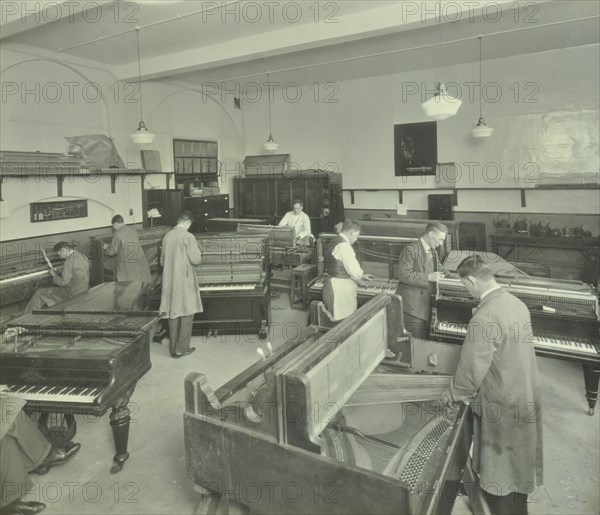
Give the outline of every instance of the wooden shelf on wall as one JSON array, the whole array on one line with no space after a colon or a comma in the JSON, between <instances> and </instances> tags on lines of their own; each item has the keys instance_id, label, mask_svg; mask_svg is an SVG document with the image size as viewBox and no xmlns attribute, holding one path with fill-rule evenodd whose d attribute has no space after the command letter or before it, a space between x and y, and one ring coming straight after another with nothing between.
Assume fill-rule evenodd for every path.
<instances>
[{"instance_id":1,"label":"wooden shelf on wall","mask_svg":"<svg viewBox=\"0 0 600 515\"><path fill-rule=\"evenodd\" d=\"M491 188L475 187L454 188L450 187L436 188L380 188L376 189L368 188L344 188L342 192L350 192L350 204L355 204L355 192L360 191L368 192L391 191L398 191L398 203L403 204L403 191L429 191L433 193L438 193L441 191L451 191L454 197L453 205L458 206L458 191L520 191L521 199L521 207L527 207L527 203L526 192L537 190L579 190L600 189L600 185L595 184L585 185L551 185L538 185L529 188L509 187L495 187Z\"/></svg>"},{"instance_id":2,"label":"wooden shelf on wall","mask_svg":"<svg viewBox=\"0 0 600 515\"><path fill-rule=\"evenodd\" d=\"M85 178L97 176L109 176L111 179L111 193L116 193L116 185L118 177L139 176L144 180L145 175L167 175L167 188L169 187L170 179L174 172L154 172L141 169L110 169L92 170L88 172L82 172L55 170L47 170L18 172L19 173L12 173L0 172L0 198L2 198L1 189L2 185L6 179L11 178L34 177L56 177L57 191L57 197L63 197L63 182L65 177L80 177Z\"/></svg>"}]
</instances>

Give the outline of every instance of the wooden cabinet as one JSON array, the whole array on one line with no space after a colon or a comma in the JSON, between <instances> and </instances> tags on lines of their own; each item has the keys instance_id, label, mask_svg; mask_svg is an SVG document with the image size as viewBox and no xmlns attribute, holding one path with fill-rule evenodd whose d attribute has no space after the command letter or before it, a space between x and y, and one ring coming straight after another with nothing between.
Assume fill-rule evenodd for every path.
<instances>
[{"instance_id":1,"label":"wooden cabinet","mask_svg":"<svg viewBox=\"0 0 600 515\"><path fill-rule=\"evenodd\" d=\"M191 232L198 233L207 231L207 220L211 218L229 218L229 195L212 195L210 196L188 197L184 198L184 209L189 210L194 216L195 220L190 229Z\"/></svg>"},{"instance_id":2,"label":"wooden cabinet","mask_svg":"<svg viewBox=\"0 0 600 515\"><path fill-rule=\"evenodd\" d=\"M148 228L154 226L166 226L170 228L176 225L178 216L184 208L183 190L177 189L142 189L143 228ZM151 219L148 216L148 211L156 208L162 217Z\"/></svg>"},{"instance_id":3,"label":"wooden cabinet","mask_svg":"<svg viewBox=\"0 0 600 515\"><path fill-rule=\"evenodd\" d=\"M309 171L288 176L284 175L252 176L234 179L234 203L237 211L236 215L240 218L252 218L265 219L270 224L277 224L286 213L291 210L293 200L300 199L304 206L304 212L308 214L311 221L311 230L316 237L320 232L334 230L331 218L331 209L333 202L333 183L341 184L341 175L317 171Z\"/></svg>"}]
</instances>

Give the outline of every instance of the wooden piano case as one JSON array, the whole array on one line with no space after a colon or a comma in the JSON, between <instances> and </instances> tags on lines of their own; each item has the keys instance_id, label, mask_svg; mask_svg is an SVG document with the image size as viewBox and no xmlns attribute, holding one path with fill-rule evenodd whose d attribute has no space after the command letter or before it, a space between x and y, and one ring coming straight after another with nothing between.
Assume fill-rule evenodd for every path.
<instances>
[{"instance_id":1,"label":"wooden piano case","mask_svg":"<svg viewBox=\"0 0 600 515\"><path fill-rule=\"evenodd\" d=\"M247 506L253 513L391 513L433 513L440 507L446 480L457 480L468 453L468 409L461 405L449 410L441 409L436 400L449 383L449 376L424 376L396 373L380 373L377 369L389 345L398 335L388 311L393 302L390 295L381 294L359 309L356 314L317 339L284 343L266 360L255 365L214 392L202 374L190 373L185 381L185 400L184 429L188 475L200 489L217 492Z\"/></svg>"},{"instance_id":2,"label":"wooden piano case","mask_svg":"<svg viewBox=\"0 0 600 515\"><path fill-rule=\"evenodd\" d=\"M2 332L8 328L20 328L19 333L0 346L0 372L2 383L10 388L12 394L27 400L25 412L42 412L39 422L40 428L54 445L66 446L76 433L75 414L101 416L111 407L110 421L116 449L111 473L119 472L130 455L127 450L130 418L128 403L138 381L151 367L149 343L154 326L161 316L157 312L145 311L147 286L143 283L126 282L122 283L104 283L66 302L55 305L52 310L42 310L16 317L3 325ZM64 414L58 426L47 425L51 413Z\"/></svg>"},{"instance_id":3,"label":"wooden piano case","mask_svg":"<svg viewBox=\"0 0 600 515\"><path fill-rule=\"evenodd\" d=\"M201 249L203 262L195 268L204 311L194 316L193 335L239 334L243 336L258 335L260 339L266 339L271 319L271 300L268 290L268 281L265 236L239 233L231 233L226 235L197 237L197 241Z\"/></svg>"},{"instance_id":4,"label":"wooden piano case","mask_svg":"<svg viewBox=\"0 0 600 515\"><path fill-rule=\"evenodd\" d=\"M16 251L13 255L3 255L0 264L0 307L29 300L38 288L53 286L53 279L48 272L48 268L41 251L27 252ZM62 267L62 262L53 250L49 249L48 254L52 264L59 271Z\"/></svg>"}]
</instances>

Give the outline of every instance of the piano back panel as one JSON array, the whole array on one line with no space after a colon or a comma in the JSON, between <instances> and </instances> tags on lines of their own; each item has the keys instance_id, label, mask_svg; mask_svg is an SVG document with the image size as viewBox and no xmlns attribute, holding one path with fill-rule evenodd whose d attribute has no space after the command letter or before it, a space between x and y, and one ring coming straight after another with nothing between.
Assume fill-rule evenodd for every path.
<instances>
[{"instance_id":1,"label":"piano back panel","mask_svg":"<svg viewBox=\"0 0 600 515\"><path fill-rule=\"evenodd\" d=\"M329 458L294 447L280 445L272 438L229 423L223 423L209 417L186 412L184 416L184 434L188 475L195 483L211 491L221 492L240 503L248 505L252 513L280 515L285 514L337 514L357 513L400 514L421 513L418 509L412 510L408 500L412 497L397 481L363 469L346 465Z\"/></svg>"},{"instance_id":2,"label":"piano back panel","mask_svg":"<svg viewBox=\"0 0 600 515\"><path fill-rule=\"evenodd\" d=\"M282 442L318 452L323 444L319 436L326 426L365 379L383 359L388 343L387 307L391 298L382 294L356 312L354 316L342 322L320 338L315 347L297 360L291 363L279 373L278 379L284 402L280 408L282 412L283 427Z\"/></svg>"}]
</instances>

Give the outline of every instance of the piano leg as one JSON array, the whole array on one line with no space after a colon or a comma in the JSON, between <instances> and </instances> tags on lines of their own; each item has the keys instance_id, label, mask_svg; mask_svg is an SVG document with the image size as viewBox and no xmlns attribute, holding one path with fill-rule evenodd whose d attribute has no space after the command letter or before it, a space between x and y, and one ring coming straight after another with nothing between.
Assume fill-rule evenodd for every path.
<instances>
[{"instance_id":1,"label":"piano leg","mask_svg":"<svg viewBox=\"0 0 600 515\"><path fill-rule=\"evenodd\" d=\"M76 433L77 427L75 419L72 414L54 413L43 411L38 420L38 428L51 445L64 449L69 447Z\"/></svg>"},{"instance_id":2,"label":"piano leg","mask_svg":"<svg viewBox=\"0 0 600 515\"><path fill-rule=\"evenodd\" d=\"M583 364L584 381L585 383L586 398L589 406L588 415L594 415L594 410L598 397L598 393L600 378L600 365L596 364Z\"/></svg>"},{"instance_id":3,"label":"piano leg","mask_svg":"<svg viewBox=\"0 0 600 515\"><path fill-rule=\"evenodd\" d=\"M120 472L123 468L124 462L128 459L129 455L128 450L127 452L130 421L130 411L128 408L128 403L133 390L132 388L127 394L120 398L112 408L110 415L110 424L112 428L115 445L115 449L116 453L113 459L115 463L111 468L110 472L113 474Z\"/></svg>"}]
</instances>

